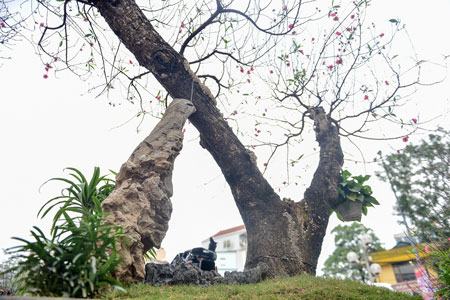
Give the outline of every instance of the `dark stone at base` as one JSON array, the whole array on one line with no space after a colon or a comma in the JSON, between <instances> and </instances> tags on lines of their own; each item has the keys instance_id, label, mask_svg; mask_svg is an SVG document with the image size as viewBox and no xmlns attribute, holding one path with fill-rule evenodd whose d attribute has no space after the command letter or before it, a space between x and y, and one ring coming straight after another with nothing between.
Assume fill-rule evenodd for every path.
<instances>
[{"instance_id":1,"label":"dark stone at base","mask_svg":"<svg viewBox=\"0 0 450 300\"><path fill-rule=\"evenodd\" d=\"M244 272L239 272L235 271L231 272L225 272L224 281L224 283L231 284L244 284L257 283L265 279L268 271L268 267L265 265L259 265L258 267L243 271Z\"/></svg>"},{"instance_id":2,"label":"dark stone at base","mask_svg":"<svg viewBox=\"0 0 450 300\"><path fill-rule=\"evenodd\" d=\"M173 277L173 268L170 264L166 263L160 264L162 263L148 263L145 267L145 282L153 285L164 284L168 284L172 281Z\"/></svg>"},{"instance_id":3,"label":"dark stone at base","mask_svg":"<svg viewBox=\"0 0 450 300\"><path fill-rule=\"evenodd\" d=\"M256 283L263 280L267 271L267 267L256 267L256 268L241 272L226 272L223 278L216 270L208 271L201 270L198 266L189 262L180 262L175 265L166 263L148 263L145 267L145 283L153 285L166 285L185 284L200 285L205 286L222 283L227 284L241 284Z\"/></svg>"},{"instance_id":4,"label":"dark stone at base","mask_svg":"<svg viewBox=\"0 0 450 300\"><path fill-rule=\"evenodd\" d=\"M11 296L13 295L13 291L9 288L6 288L0 287L0 296Z\"/></svg>"},{"instance_id":5,"label":"dark stone at base","mask_svg":"<svg viewBox=\"0 0 450 300\"><path fill-rule=\"evenodd\" d=\"M199 285L209 285L223 282L223 278L216 270L208 271L203 271L197 266L189 262L181 262L176 265L165 263L147 263L145 269L145 283L156 285L190 284Z\"/></svg>"}]
</instances>

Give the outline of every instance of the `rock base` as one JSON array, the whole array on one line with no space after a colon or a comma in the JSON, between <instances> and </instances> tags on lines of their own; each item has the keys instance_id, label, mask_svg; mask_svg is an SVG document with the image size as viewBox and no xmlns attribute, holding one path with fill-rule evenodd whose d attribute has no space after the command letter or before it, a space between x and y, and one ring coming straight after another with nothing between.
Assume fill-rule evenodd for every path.
<instances>
[{"instance_id":1,"label":"rock base","mask_svg":"<svg viewBox=\"0 0 450 300\"><path fill-rule=\"evenodd\" d=\"M202 270L197 266L189 262L182 262L176 265L174 265L167 263L152 263L145 264L145 283L153 285L175 285L179 284L200 285L207 286L217 284L243 284L256 283L265 279L266 269L265 267L259 267L241 272L226 272L224 278L216 271L206 271Z\"/></svg>"},{"instance_id":2,"label":"rock base","mask_svg":"<svg viewBox=\"0 0 450 300\"><path fill-rule=\"evenodd\" d=\"M12 290L10 288L6 288L0 287L0 296L12 296L14 294Z\"/></svg>"},{"instance_id":3,"label":"rock base","mask_svg":"<svg viewBox=\"0 0 450 300\"><path fill-rule=\"evenodd\" d=\"M222 283L223 277L216 271L205 271L189 262L182 262L174 266L174 265L167 263L148 263L145 267L145 283L156 285L171 285L180 284L207 285Z\"/></svg>"}]
</instances>

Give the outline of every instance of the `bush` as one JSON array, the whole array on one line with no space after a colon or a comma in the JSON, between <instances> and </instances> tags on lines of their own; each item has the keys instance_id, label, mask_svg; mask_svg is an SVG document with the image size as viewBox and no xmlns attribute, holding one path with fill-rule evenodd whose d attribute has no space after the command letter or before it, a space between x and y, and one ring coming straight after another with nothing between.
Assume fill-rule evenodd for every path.
<instances>
[{"instance_id":1,"label":"bush","mask_svg":"<svg viewBox=\"0 0 450 300\"><path fill-rule=\"evenodd\" d=\"M40 210L38 214L42 219L52 211L55 211L49 238L36 226L31 230L32 240L14 237L23 244L9 249L9 253L21 259L13 269L16 273L18 293L45 296L91 297L97 295L104 288L114 286L119 288L112 274L120 260L115 247L117 240L123 236L120 228L105 223L101 203L114 189L115 182L105 176L100 176L100 169L96 167L91 179L87 181L84 175L75 168L69 168L69 178L53 178L49 181L58 181L67 184L60 195L49 200Z\"/></svg>"},{"instance_id":2,"label":"bush","mask_svg":"<svg viewBox=\"0 0 450 300\"><path fill-rule=\"evenodd\" d=\"M434 267L437 272L440 287L436 293L444 299L450 299L450 246L448 242L446 245L440 245L440 247L436 247L432 253L432 259Z\"/></svg>"}]
</instances>

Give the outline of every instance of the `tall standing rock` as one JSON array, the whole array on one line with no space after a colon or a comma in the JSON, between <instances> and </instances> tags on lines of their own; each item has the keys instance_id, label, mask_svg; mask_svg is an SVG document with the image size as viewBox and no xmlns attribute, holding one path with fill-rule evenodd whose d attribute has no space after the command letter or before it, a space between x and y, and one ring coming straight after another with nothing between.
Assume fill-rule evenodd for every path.
<instances>
[{"instance_id":1,"label":"tall standing rock","mask_svg":"<svg viewBox=\"0 0 450 300\"><path fill-rule=\"evenodd\" d=\"M152 131L149 136L144 139L133 152L127 162L123 164L116 178L116 188L102 204L108 223L121 226L126 236L117 247L123 261L116 272L116 277L124 281L144 280L144 254L153 247L159 247L167 231L172 209L170 198L172 194L172 172L175 158L182 149L183 134L182 129L188 117L196 111L190 100L180 99L174 99L167 109L163 117Z\"/></svg>"}]
</instances>

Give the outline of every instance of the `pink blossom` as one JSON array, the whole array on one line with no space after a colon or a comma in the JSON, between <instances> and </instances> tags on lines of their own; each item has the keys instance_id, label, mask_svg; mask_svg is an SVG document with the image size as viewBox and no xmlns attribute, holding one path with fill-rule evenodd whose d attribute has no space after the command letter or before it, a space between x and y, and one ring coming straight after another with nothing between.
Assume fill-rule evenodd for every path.
<instances>
[{"instance_id":1,"label":"pink blossom","mask_svg":"<svg viewBox=\"0 0 450 300\"><path fill-rule=\"evenodd\" d=\"M407 141L408 143L409 137L410 136L404 136L402 139L402 141L406 143Z\"/></svg>"}]
</instances>

